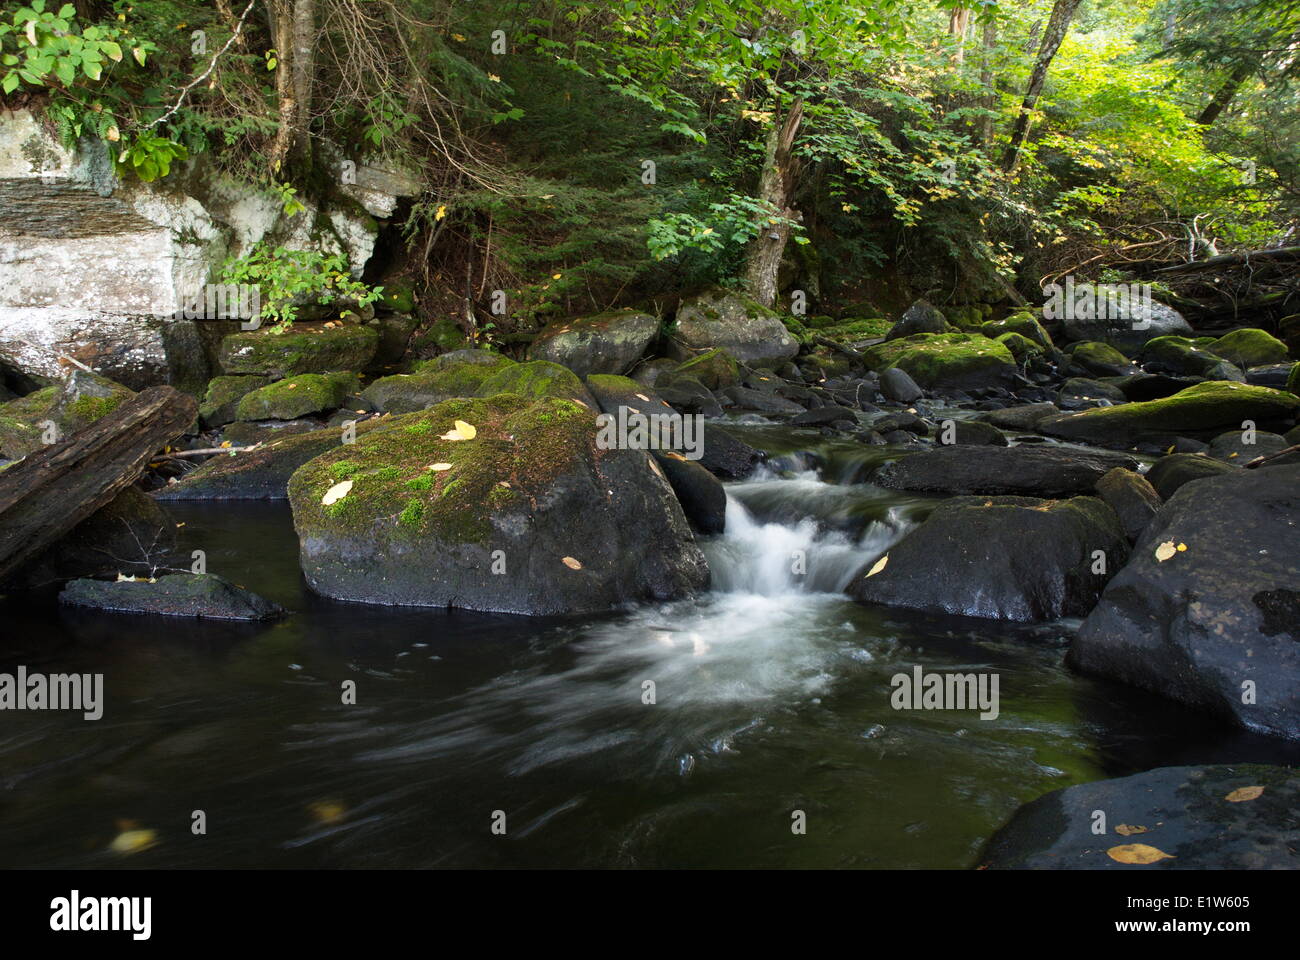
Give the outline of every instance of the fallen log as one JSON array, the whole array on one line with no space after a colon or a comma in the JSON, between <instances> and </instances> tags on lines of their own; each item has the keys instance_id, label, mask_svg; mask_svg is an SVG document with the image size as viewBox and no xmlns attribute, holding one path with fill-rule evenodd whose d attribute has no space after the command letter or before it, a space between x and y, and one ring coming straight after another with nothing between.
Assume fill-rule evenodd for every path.
<instances>
[{"instance_id":1,"label":"fallen log","mask_svg":"<svg viewBox=\"0 0 1300 960\"><path fill-rule=\"evenodd\" d=\"M841 354L855 362L865 365L865 358L861 353L849 347L823 336L818 335L813 338L814 342L833 351Z\"/></svg>"},{"instance_id":2,"label":"fallen log","mask_svg":"<svg viewBox=\"0 0 1300 960\"><path fill-rule=\"evenodd\" d=\"M1203 260L1174 265L1155 270L1153 274L1168 275L1218 269L1228 267L1275 262L1300 262L1300 246L1289 247L1218 256Z\"/></svg>"},{"instance_id":3,"label":"fallen log","mask_svg":"<svg viewBox=\"0 0 1300 960\"><path fill-rule=\"evenodd\" d=\"M134 483L156 452L185 432L197 414L196 400L168 386L147 388L98 421L63 440L35 452L0 473L0 582L4 581L26 561L73 529L78 523L114 499L124 489Z\"/></svg>"}]
</instances>

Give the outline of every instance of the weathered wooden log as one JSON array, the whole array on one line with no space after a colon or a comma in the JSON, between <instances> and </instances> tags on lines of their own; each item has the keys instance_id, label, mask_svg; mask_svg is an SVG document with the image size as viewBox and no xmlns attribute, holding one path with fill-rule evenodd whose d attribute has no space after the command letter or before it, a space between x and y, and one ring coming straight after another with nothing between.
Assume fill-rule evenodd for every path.
<instances>
[{"instance_id":1,"label":"weathered wooden log","mask_svg":"<svg viewBox=\"0 0 1300 960\"><path fill-rule=\"evenodd\" d=\"M1219 269L1250 264L1260 264L1272 262L1300 262L1300 246L1289 247L1213 257L1205 260L1188 262L1155 270L1155 274L1168 275Z\"/></svg>"},{"instance_id":2,"label":"weathered wooden log","mask_svg":"<svg viewBox=\"0 0 1300 960\"><path fill-rule=\"evenodd\" d=\"M0 473L0 583L6 580L19 566L65 534L136 481L154 453L183 433L197 415L197 401L169 386L147 388L98 421L63 440L30 455Z\"/></svg>"},{"instance_id":3,"label":"weathered wooden log","mask_svg":"<svg viewBox=\"0 0 1300 960\"><path fill-rule=\"evenodd\" d=\"M831 350L839 353L857 363L865 365L865 358L861 353L849 347L823 336L818 335L813 338L814 342Z\"/></svg>"}]
</instances>

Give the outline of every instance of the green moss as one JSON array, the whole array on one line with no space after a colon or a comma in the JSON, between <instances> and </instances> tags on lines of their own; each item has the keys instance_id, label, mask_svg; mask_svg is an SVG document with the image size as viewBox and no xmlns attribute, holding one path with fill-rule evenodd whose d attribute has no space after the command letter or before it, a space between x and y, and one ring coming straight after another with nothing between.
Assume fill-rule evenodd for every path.
<instances>
[{"instance_id":1,"label":"green moss","mask_svg":"<svg viewBox=\"0 0 1300 960\"><path fill-rule=\"evenodd\" d=\"M341 460L332 464L329 469L329 473L332 478L338 481L346 479L361 469L363 465L357 461L349 460Z\"/></svg>"},{"instance_id":2,"label":"green moss","mask_svg":"<svg viewBox=\"0 0 1300 960\"><path fill-rule=\"evenodd\" d=\"M712 349L681 364L668 375L668 382L677 377L689 377L697 380L711 390L733 385L739 382L739 368L736 360L723 349Z\"/></svg>"},{"instance_id":3,"label":"green moss","mask_svg":"<svg viewBox=\"0 0 1300 960\"><path fill-rule=\"evenodd\" d=\"M873 339L884 337L893 325L893 321L886 318L852 318L821 329L820 335L837 342L846 342Z\"/></svg>"},{"instance_id":4,"label":"green moss","mask_svg":"<svg viewBox=\"0 0 1300 960\"><path fill-rule=\"evenodd\" d=\"M587 391L579 378L566 367L547 361L533 361L507 366L484 381L475 394L479 397L487 397L499 394L511 394L530 398L553 397L587 400Z\"/></svg>"},{"instance_id":5,"label":"green moss","mask_svg":"<svg viewBox=\"0 0 1300 960\"><path fill-rule=\"evenodd\" d=\"M337 372L325 374L304 374L270 384L247 393L239 402L236 409L236 418L243 421L274 419L289 420L310 414L333 410L340 407L348 393L356 390L359 384L355 374Z\"/></svg>"},{"instance_id":6,"label":"green moss","mask_svg":"<svg viewBox=\"0 0 1300 960\"><path fill-rule=\"evenodd\" d=\"M996 341L1006 347L1018 362L1024 362L1033 357L1042 355L1044 351L1042 346L1027 337L1015 332L1008 332L995 337Z\"/></svg>"},{"instance_id":7,"label":"green moss","mask_svg":"<svg viewBox=\"0 0 1300 960\"><path fill-rule=\"evenodd\" d=\"M1300 396L1300 363L1296 363L1292 368L1285 389L1294 395Z\"/></svg>"},{"instance_id":8,"label":"green moss","mask_svg":"<svg viewBox=\"0 0 1300 960\"><path fill-rule=\"evenodd\" d=\"M972 331L996 339L1007 333L1016 333L1036 343L1041 347L1050 349L1053 345L1050 335L1032 313L1024 312L1000 320L979 323Z\"/></svg>"},{"instance_id":9,"label":"green moss","mask_svg":"<svg viewBox=\"0 0 1300 960\"><path fill-rule=\"evenodd\" d=\"M225 374L259 374L284 377L305 373L320 373L335 370L363 370L369 364L378 349L380 333L374 328L354 323L340 323L328 328L321 325L300 325L280 331L270 328L240 332L227 336L222 342L219 360Z\"/></svg>"},{"instance_id":10,"label":"green moss","mask_svg":"<svg viewBox=\"0 0 1300 960\"><path fill-rule=\"evenodd\" d=\"M864 351L864 356L869 366L878 370L896 366L905 371L923 388L943 387L957 389L978 384L1015 365L1015 358L1005 345L984 336L960 333L920 334L883 343Z\"/></svg>"},{"instance_id":11,"label":"green moss","mask_svg":"<svg viewBox=\"0 0 1300 960\"><path fill-rule=\"evenodd\" d=\"M95 422L113 411L128 397L128 393L124 392L105 397L82 396L71 402L67 408L67 414L79 427Z\"/></svg>"},{"instance_id":12,"label":"green moss","mask_svg":"<svg viewBox=\"0 0 1300 960\"><path fill-rule=\"evenodd\" d=\"M289 483L296 525L303 534L322 524L336 532L365 537L400 529L403 536L435 536L447 542L484 543L491 536L493 512L521 498L545 495L559 472L572 467L575 450L583 451L594 463L603 453L596 448L595 414L572 401L558 398L531 399L502 393L493 397L449 400L430 409L392 419L390 429L371 432L343 450L330 451L302 466ZM345 498L327 508L319 502L336 481L335 464L346 462L361 463L371 470L351 472L354 485ZM476 426L473 440L446 440L458 419ZM432 463L449 463L450 469L432 473L428 468Z\"/></svg>"},{"instance_id":13,"label":"green moss","mask_svg":"<svg viewBox=\"0 0 1300 960\"><path fill-rule=\"evenodd\" d=\"M1262 330L1255 328L1248 328L1232 332L1212 342L1207 348L1217 355L1244 367L1248 367L1287 362L1288 354L1286 344Z\"/></svg>"},{"instance_id":14,"label":"green moss","mask_svg":"<svg viewBox=\"0 0 1300 960\"><path fill-rule=\"evenodd\" d=\"M1121 352L1109 344L1095 341L1086 341L1074 345L1070 351L1072 358L1088 369L1101 372L1111 368L1129 368L1132 362Z\"/></svg>"}]
</instances>

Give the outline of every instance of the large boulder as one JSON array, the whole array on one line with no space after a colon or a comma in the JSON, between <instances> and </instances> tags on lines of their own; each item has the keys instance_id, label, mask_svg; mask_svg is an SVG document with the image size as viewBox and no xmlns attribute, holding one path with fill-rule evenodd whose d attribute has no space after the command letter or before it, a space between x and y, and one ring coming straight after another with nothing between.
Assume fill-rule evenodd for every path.
<instances>
[{"instance_id":1,"label":"large boulder","mask_svg":"<svg viewBox=\"0 0 1300 960\"><path fill-rule=\"evenodd\" d=\"M722 349L714 349L705 352L682 363L674 370L661 376L661 383L666 386L678 377L686 377L697 381L712 391L740 383L740 369L735 359Z\"/></svg>"},{"instance_id":2,"label":"large boulder","mask_svg":"<svg viewBox=\"0 0 1300 960\"><path fill-rule=\"evenodd\" d=\"M240 376L221 376L213 378L209 383L199 410L200 419L207 428L221 427L238 419L237 412L240 401L248 394L272 382L271 377L248 375Z\"/></svg>"},{"instance_id":3,"label":"large boulder","mask_svg":"<svg viewBox=\"0 0 1300 960\"><path fill-rule=\"evenodd\" d=\"M304 374L275 382L251 391L242 397L236 406L236 418L242 421L273 420L291 420L311 414L329 412L340 408L347 396L360 388L356 373L343 373Z\"/></svg>"},{"instance_id":4,"label":"large boulder","mask_svg":"<svg viewBox=\"0 0 1300 960\"><path fill-rule=\"evenodd\" d=\"M528 359L550 361L565 366L582 378L590 374L623 374L641 358L658 333L660 320L651 314L633 310L620 310L592 316L553 322L539 332L529 347Z\"/></svg>"},{"instance_id":5,"label":"large boulder","mask_svg":"<svg viewBox=\"0 0 1300 960\"><path fill-rule=\"evenodd\" d=\"M673 336L686 357L702 350L720 348L741 362L751 366L774 368L798 353L799 345L775 312L738 294L715 288L682 301L678 309Z\"/></svg>"},{"instance_id":6,"label":"large boulder","mask_svg":"<svg viewBox=\"0 0 1300 960\"><path fill-rule=\"evenodd\" d=\"M938 334L922 334L890 341L868 348L863 354L868 366L876 370L896 367L903 370L923 389L941 392L952 392L997 386L1007 381L1016 371L1016 359L1004 345L981 335L961 333Z\"/></svg>"},{"instance_id":7,"label":"large boulder","mask_svg":"<svg viewBox=\"0 0 1300 960\"><path fill-rule=\"evenodd\" d=\"M997 497L957 497L940 504L923 523L880 558L856 573L846 592L857 601L925 611L1024 622L1050 621L1063 616L1081 616L1091 609L1111 573L1124 562L1129 548L1117 516L1100 500L1089 496L1060 501L1001 496Z\"/></svg>"},{"instance_id":8,"label":"large boulder","mask_svg":"<svg viewBox=\"0 0 1300 960\"><path fill-rule=\"evenodd\" d=\"M331 326L320 324L297 324L281 330L271 327L231 334L222 340L219 355L221 370L228 375L260 375L282 378L305 373L323 373L342 370L361 371L369 365L379 347L379 333L372 327L355 323L338 323Z\"/></svg>"},{"instance_id":9,"label":"large boulder","mask_svg":"<svg viewBox=\"0 0 1300 960\"><path fill-rule=\"evenodd\" d=\"M79 579L68 584L59 595L59 603L124 613L161 615L205 619L252 621L275 619L283 612L278 606L249 591L213 574L188 574L180 573L149 579L106 581Z\"/></svg>"},{"instance_id":10,"label":"large boulder","mask_svg":"<svg viewBox=\"0 0 1300 960\"><path fill-rule=\"evenodd\" d=\"M535 615L596 612L630 602L679 598L707 585L708 568L664 474L643 450L600 449L594 412L566 398L507 395L448 401L431 409L390 420L389 426L307 463L292 476L289 489L306 581L319 593L339 599L386 604L437 606Z\"/></svg>"},{"instance_id":11,"label":"large boulder","mask_svg":"<svg viewBox=\"0 0 1300 960\"><path fill-rule=\"evenodd\" d=\"M516 365L513 360L483 351L464 350L443 355L421 365L411 374L399 374L375 379L363 390L361 396L369 408L381 412L401 414L422 410L452 398L475 396L485 381L506 368Z\"/></svg>"},{"instance_id":12,"label":"large boulder","mask_svg":"<svg viewBox=\"0 0 1300 960\"><path fill-rule=\"evenodd\" d=\"M1285 392L1233 382L1209 381L1186 388L1170 397L1049 417L1039 422L1038 428L1049 435L1108 447L1130 447L1143 440L1163 441L1181 436L1211 437L1227 429L1239 428L1245 420L1252 420L1262 429L1272 425L1291 423L1300 409L1300 398Z\"/></svg>"},{"instance_id":13,"label":"large boulder","mask_svg":"<svg viewBox=\"0 0 1300 960\"><path fill-rule=\"evenodd\" d=\"M1141 356L1147 367L1166 371L1175 375L1198 377L1211 380L1245 381L1244 373L1237 366L1192 340L1184 337L1166 336L1153 339L1142 347Z\"/></svg>"},{"instance_id":14,"label":"large boulder","mask_svg":"<svg viewBox=\"0 0 1300 960\"><path fill-rule=\"evenodd\" d=\"M1244 328L1232 332L1214 341L1208 348L1211 352L1244 368L1287 362L1288 358L1287 345L1263 330L1255 328Z\"/></svg>"},{"instance_id":15,"label":"large boulder","mask_svg":"<svg viewBox=\"0 0 1300 960\"><path fill-rule=\"evenodd\" d=\"M1300 465L1243 471L1192 481L1176 491L1136 543L1130 562L1112 579L1096 608L1085 620L1070 650L1069 661L1080 670L1132 684L1213 713L1256 731L1294 738L1300 737L1300 570L1297 566L1296 541L1300 518Z\"/></svg>"},{"instance_id":16,"label":"large boulder","mask_svg":"<svg viewBox=\"0 0 1300 960\"><path fill-rule=\"evenodd\" d=\"M1065 318L1060 321L1065 339L1071 341L1102 341L1129 353L1135 353L1151 339L1167 335L1188 336L1193 334L1191 326L1177 310L1156 301L1148 306L1139 306L1132 319L1078 318Z\"/></svg>"},{"instance_id":17,"label":"large boulder","mask_svg":"<svg viewBox=\"0 0 1300 960\"><path fill-rule=\"evenodd\" d=\"M1047 794L1021 807L1009 822L991 838L980 859L981 865L993 869L1072 869L1146 872L1158 870L1229 870L1296 869L1300 830L1294 812L1300 801L1300 775L1292 768L1249 764L1200 767L1164 767L1124 777L1071 786ZM1148 851L1132 849L1139 844L1155 851L1153 861L1134 856ZM1096 833L1098 810L1105 814L1104 833ZM1153 913L1144 918L1164 923L1167 918Z\"/></svg>"},{"instance_id":18,"label":"large boulder","mask_svg":"<svg viewBox=\"0 0 1300 960\"><path fill-rule=\"evenodd\" d=\"M1044 497L1066 496L1092 492L1097 482L1109 471L1117 467L1132 469L1137 463L1127 456L1099 451L1087 451L1047 445L1024 445L1011 447L951 445L910 454L880 469L872 478L873 482L886 488L947 494L1013 494Z\"/></svg>"},{"instance_id":19,"label":"large boulder","mask_svg":"<svg viewBox=\"0 0 1300 960\"><path fill-rule=\"evenodd\" d=\"M1116 467L1105 474L1096 484L1096 491L1103 501L1115 511L1130 542L1136 541L1156 514L1162 503L1161 497L1146 478L1131 469Z\"/></svg>"},{"instance_id":20,"label":"large boulder","mask_svg":"<svg viewBox=\"0 0 1300 960\"><path fill-rule=\"evenodd\" d=\"M1207 456L1201 453L1173 453L1162 457L1153 464L1147 472L1146 479L1163 500L1168 500L1180 488L1189 482L1211 476L1216 476L1234 472L1238 468Z\"/></svg>"},{"instance_id":21,"label":"large boulder","mask_svg":"<svg viewBox=\"0 0 1300 960\"><path fill-rule=\"evenodd\" d=\"M981 334L992 339L997 339L1008 333L1015 333L1032 341L1045 349L1051 349L1054 345L1049 334L1032 312L1021 312L996 321L986 321L971 328L967 331Z\"/></svg>"},{"instance_id":22,"label":"large boulder","mask_svg":"<svg viewBox=\"0 0 1300 960\"><path fill-rule=\"evenodd\" d=\"M1074 345L1068 354L1073 364L1087 374L1095 376L1123 376L1136 374L1140 368L1110 344L1093 341L1085 341Z\"/></svg>"},{"instance_id":23,"label":"large boulder","mask_svg":"<svg viewBox=\"0 0 1300 960\"><path fill-rule=\"evenodd\" d=\"M511 394L532 399L547 397L569 399L592 411L593 417L597 406L595 400L580 379L568 368L546 361L533 361L504 366L481 383L475 395L479 397L489 397L501 394Z\"/></svg>"},{"instance_id":24,"label":"large boulder","mask_svg":"<svg viewBox=\"0 0 1300 960\"><path fill-rule=\"evenodd\" d=\"M920 334L939 334L951 332L955 329L948 324L942 312L924 300L920 300L913 304L889 330L885 336L886 342Z\"/></svg>"}]
</instances>

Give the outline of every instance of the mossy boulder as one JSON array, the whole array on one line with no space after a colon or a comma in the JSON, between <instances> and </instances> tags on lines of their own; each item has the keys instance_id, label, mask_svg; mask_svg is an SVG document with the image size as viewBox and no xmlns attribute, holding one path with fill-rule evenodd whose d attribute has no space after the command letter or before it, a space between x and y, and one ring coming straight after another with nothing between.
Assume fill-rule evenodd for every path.
<instances>
[{"instance_id":1,"label":"mossy boulder","mask_svg":"<svg viewBox=\"0 0 1300 960\"><path fill-rule=\"evenodd\" d=\"M1213 380L1230 380L1244 382L1245 378L1243 372L1233 364L1191 339L1177 336L1166 336L1152 339L1142 348L1141 359L1149 366L1170 372L1176 375L1195 376Z\"/></svg>"},{"instance_id":2,"label":"mossy boulder","mask_svg":"<svg viewBox=\"0 0 1300 960\"><path fill-rule=\"evenodd\" d=\"M395 313L410 314L415 311L416 303L414 287L408 280L398 280L388 279L383 282L383 290L379 305L384 309Z\"/></svg>"},{"instance_id":3,"label":"mossy boulder","mask_svg":"<svg viewBox=\"0 0 1300 960\"><path fill-rule=\"evenodd\" d=\"M547 397L563 398L576 401L595 413L596 402L583 383L570 369L548 361L532 361L505 366L483 381L475 395L479 397L488 397L500 394L512 394L532 399Z\"/></svg>"},{"instance_id":4,"label":"mossy boulder","mask_svg":"<svg viewBox=\"0 0 1300 960\"><path fill-rule=\"evenodd\" d=\"M1286 344L1262 330L1255 328L1246 328L1235 331L1217 339L1208 348L1211 352L1244 368L1284 362L1289 358Z\"/></svg>"},{"instance_id":5,"label":"mossy boulder","mask_svg":"<svg viewBox=\"0 0 1300 960\"><path fill-rule=\"evenodd\" d=\"M955 331L953 327L948 323L943 313L925 300L918 300L907 309L897 323L892 326L884 336L887 341L905 338L921 334L941 334Z\"/></svg>"},{"instance_id":6,"label":"mossy boulder","mask_svg":"<svg viewBox=\"0 0 1300 960\"><path fill-rule=\"evenodd\" d=\"M283 378L305 373L321 373L340 370L364 370L372 362L379 345L380 335L374 327L353 323L335 323L332 327L314 323L296 325L280 330L266 327L253 331L240 331L224 338L219 349L219 365L226 375L252 374Z\"/></svg>"},{"instance_id":7,"label":"mossy boulder","mask_svg":"<svg viewBox=\"0 0 1300 960\"><path fill-rule=\"evenodd\" d=\"M324 374L304 374L278 381L252 391L239 400L236 410L236 418L242 421L275 420L289 420L315 413L329 412L339 408L348 395L357 391L360 383L356 374L343 372Z\"/></svg>"},{"instance_id":8,"label":"mossy boulder","mask_svg":"<svg viewBox=\"0 0 1300 960\"><path fill-rule=\"evenodd\" d=\"M1007 348L1018 362L1024 363L1036 357L1042 356L1044 352L1044 346L1016 332L1007 332L997 336L994 340Z\"/></svg>"},{"instance_id":9,"label":"mossy boulder","mask_svg":"<svg viewBox=\"0 0 1300 960\"><path fill-rule=\"evenodd\" d=\"M815 335L840 343L853 343L869 340L882 339L895 324L887 318L880 317L876 318L850 318L817 331Z\"/></svg>"},{"instance_id":10,"label":"mossy boulder","mask_svg":"<svg viewBox=\"0 0 1300 960\"><path fill-rule=\"evenodd\" d=\"M659 332L659 318L645 312L633 310L620 310L550 323L538 333L528 350L528 359L548 361L562 365L581 377L591 374L622 374L631 368L644 354Z\"/></svg>"},{"instance_id":11,"label":"mossy boulder","mask_svg":"<svg viewBox=\"0 0 1300 960\"><path fill-rule=\"evenodd\" d=\"M596 612L629 602L673 599L706 586L708 569L668 483L644 451L600 448L595 411L565 398L501 395L452 401L389 421L389 427L311 461L294 473L289 488L305 577L313 589L329 597L371 603L449 607L535 615ZM471 439L452 439L458 420L476 428ZM329 492L350 481L346 494L327 504Z\"/></svg>"},{"instance_id":12,"label":"mossy boulder","mask_svg":"<svg viewBox=\"0 0 1300 960\"><path fill-rule=\"evenodd\" d=\"M433 321L417 334L412 343L413 348L418 354L435 350L440 352L457 351L467 347L469 340L466 334L453 317L442 317Z\"/></svg>"},{"instance_id":13,"label":"mossy boulder","mask_svg":"<svg viewBox=\"0 0 1300 960\"><path fill-rule=\"evenodd\" d=\"M1294 395L1300 396L1300 363L1297 363L1292 369L1287 382L1286 390Z\"/></svg>"},{"instance_id":14,"label":"mossy boulder","mask_svg":"<svg viewBox=\"0 0 1300 960\"><path fill-rule=\"evenodd\" d=\"M1227 429L1240 428L1243 421L1252 419L1261 429L1292 422L1300 408L1300 398L1283 391L1226 381L1208 381L1187 388L1166 398L1049 417L1039 422L1038 430L1049 435L1103 446L1127 448L1143 440L1165 440L1181 436L1212 437Z\"/></svg>"},{"instance_id":15,"label":"mossy boulder","mask_svg":"<svg viewBox=\"0 0 1300 960\"><path fill-rule=\"evenodd\" d=\"M1138 373L1138 367L1127 357L1113 346L1097 341L1085 341L1074 345L1069 352L1070 360L1084 372L1096 376L1124 376Z\"/></svg>"},{"instance_id":16,"label":"mossy boulder","mask_svg":"<svg viewBox=\"0 0 1300 960\"><path fill-rule=\"evenodd\" d=\"M0 405L0 458L17 460L44 447L48 435L57 442L104 417L133 395L133 391L104 377L79 369L74 369L66 380L40 389L28 395ZM52 433L46 433L49 422L54 426Z\"/></svg>"},{"instance_id":17,"label":"mossy boulder","mask_svg":"<svg viewBox=\"0 0 1300 960\"><path fill-rule=\"evenodd\" d=\"M59 594L59 602L68 605L89 607L123 613L163 615L204 619L259 621L274 619L283 613L281 608L259 596L216 575L180 573L162 576L154 580L118 581L74 580Z\"/></svg>"},{"instance_id":18,"label":"mossy boulder","mask_svg":"<svg viewBox=\"0 0 1300 960\"><path fill-rule=\"evenodd\" d=\"M917 384L928 391L949 392L995 386L1016 372L1016 359L1005 345L978 334L950 333L936 335L922 334L882 343L864 351L864 357L871 369L882 370L889 367L897 367L908 373Z\"/></svg>"},{"instance_id":19,"label":"mossy boulder","mask_svg":"<svg viewBox=\"0 0 1300 960\"><path fill-rule=\"evenodd\" d=\"M240 400L248 394L273 382L271 377L246 375L244 376L221 376L213 378L208 384L204 398L199 410L200 419L207 428L221 427L238 419L237 412Z\"/></svg>"},{"instance_id":20,"label":"mossy boulder","mask_svg":"<svg viewBox=\"0 0 1300 960\"><path fill-rule=\"evenodd\" d=\"M480 351L458 351L475 357L447 360L456 354L447 354L421 364L413 374L402 374L376 379L362 391L363 402L376 411L403 414L425 409L452 398L475 396L484 382L500 371L516 364L508 358Z\"/></svg>"},{"instance_id":21,"label":"mossy boulder","mask_svg":"<svg viewBox=\"0 0 1300 960\"><path fill-rule=\"evenodd\" d=\"M799 344L774 311L733 292L715 288L683 300L679 306L672 336L680 351L679 358L685 359L703 350L721 348L741 362L751 366L774 368L798 354Z\"/></svg>"},{"instance_id":22,"label":"mossy boulder","mask_svg":"<svg viewBox=\"0 0 1300 960\"><path fill-rule=\"evenodd\" d=\"M1054 345L1050 336L1034 314L1029 312L1022 312L997 321L989 321L981 323L968 332L978 333L990 338L997 339L1007 333L1015 333L1032 341L1042 348L1051 349Z\"/></svg>"},{"instance_id":23,"label":"mossy boulder","mask_svg":"<svg viewBox=\"0 0 1300 960\"><path fill-rule=\"evenodd\" d=\"M1079 316L1060 320L1065 341L1100 341L1108 343L1131 355L1136 353L1151 339L1170 335L1184 337L1193 334L1191 326L1178 311L1164 304L1154 301L1149 304L1140 304L1130 311L1132 315L1127 318L1102 318ZM1061 317L1061 305L1058 304L1054 315Z\"/></svg>"},{"instance_id":24,"label":"mossy boulder","mask_svg":"<svg viewBox=\"0 0 1300 960\"><path fill-rule=\"evenodd\" d=\"M666 385L678 376L692 378L711 390L715 390L740 383L740 370L736 360L725 351L720 349L715 349L706 352L681 364L673 371L665 376L662 382Z\"/></svg>"}]
</instances>

